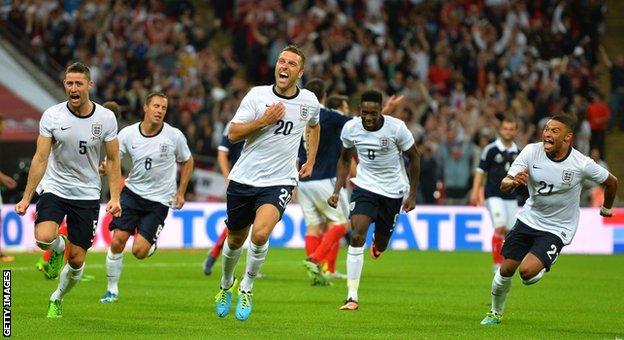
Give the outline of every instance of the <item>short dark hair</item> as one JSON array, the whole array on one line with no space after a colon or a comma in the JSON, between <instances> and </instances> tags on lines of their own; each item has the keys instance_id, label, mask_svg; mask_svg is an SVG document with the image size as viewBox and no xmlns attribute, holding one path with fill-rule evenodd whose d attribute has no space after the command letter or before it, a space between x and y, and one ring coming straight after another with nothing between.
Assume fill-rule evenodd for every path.
<instances>
[{"instance_id":1,"label":"short dark hair","mask_svg":"<svg viewBox=\"0 0 624 340\"><path fill-rule=\"evenodd\" d=\"M367 102L375 102L379 104L381 107L382 103L382 94L380 91L374 90L368 90L362 93L360 103Z\"/></svg>"},{"instance_id":2,"label":"short dark hair","mask_svg":"<svg viewBox=\"0 0 624 340\"><path fill-rule=\"evenodd\" d=\"M317 98L318 101L321 101L325 96L325 84L322 80L318 78L314 78L309 81L305 84L304 88L314 93Z\"/></svg>"},{"instance_id":3,"label":"short dark hair","mask_svg":"<svg viewBox=\"0 0 624 340\"><path fill-rule=\"evenodd\" d=\"M297 54L301 59L301 68L303 69L305 67L306 59L305 53L299 47L295 45L289 45L282 49L282 51L280 53L287 51Z\"/></svg>"},{"instance_id":4,"label":"short dark hair","mask_svg":"<svg viewBox=\"0 0 624 340\"><path fill-rule=\"evenodd\" d=\"M85 74L86 78L91 81L90 74L90 69L84 64L80 62L75 62L67 67L65 71L66 76L69 73L81 73Z\"/></svg>"},{"instance_id":5,"label":"short dark hair","mask_svg":"<svg viewBox=\"0 0 624 340\"><path fill-rule=\"evenodd\" d=\"M576 127L576 119L573 117L569 115L565 114L557 114L549 118L552 120L555 120L564 124L569 130L569 132L574 132Z\"/></svg>"},{"instance_id":6,"label":"short dark hair","mask_svg":"<svg viewBox=\"0 0 624 340\"><path fill-rule=\"evenodd\" d=\"M344 101L348 101L348 97L344 95L332 95L328 97L327 102L327 107L330 109L339 109Z\"/></svg>"},{"instance_id":7,"label":"short dark hair","mask_svg":"<svg viewBox=\"0 0 624 340\"><path fill-rule=\"evenodd\" d=\"M115 114L116 118L119 118L121 109L120 108L119 104L118 104L114 101L108 101L104 103L103 104L102 106L110 110Z\"/></svg>"},{"instance_id":8,"label":"short dark hair","mask_svg":"<svg viewBox=\"0 0 624 340\"><path fill-rule=\"evenodd\" d=\"M168 98L164 93L160 92L152 92L148 94L145 100L145 105L149 105L151 103L151 99L154 97L160 97L167 100Z\"/></svg>"},{"instance_id":9,"label":"short dark hair","mask_svg":"<svg viewBox=\"0 0 624 340\"><path fill-rule=\"evenodd\" d=\"M514 123L518 128L519 124L518 120L515 116L511 115L505 115L502 120L501 123L501 125L506 122L509 123Z\"/></svg>"}]
</instances>

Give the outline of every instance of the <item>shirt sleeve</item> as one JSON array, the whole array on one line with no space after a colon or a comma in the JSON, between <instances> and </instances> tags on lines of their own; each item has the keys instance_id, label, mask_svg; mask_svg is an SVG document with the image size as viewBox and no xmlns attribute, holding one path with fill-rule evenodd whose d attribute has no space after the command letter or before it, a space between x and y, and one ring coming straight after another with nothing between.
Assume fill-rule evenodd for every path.
<instances>
[{"instance_id":1,"label":"shirt sleeve","mask_svg":"<svg viewBox=\"0 0 624 340\"><path fill-rule=\"evenodd\" d=\"M309 119L307 123L307 125L312 126L316 125L319 123L320 117L319 119L320 111L320 104L315 98L315 100L314 104L312 108L312 112Z\"/></svg>"},{"instance_id":2,"label":"shirt sleeve","mask_svg":"<svg viewBox=\"0 0 624 340\"><path fill-rule=\"evenodd\" d=\"M119 146L119 150L121 157L122 158L128 155L128 151L127 142L129 138L128 137L127 128L123 128L119 133L118 136Z\"/></svg>"},{"instance_id":3,"label":"shirt sleeve","mask_svg":"<svg viewBox=\"0 0 624 340\"><path fill-rule=\"evenodd\" d=\"M182 162L187 161L191 157L191 153L185 136L183 135L181 131L177 130L176 131L177 136L176 141L176 161L178 162Z\"/></svg>"},{"instance_id":4,"label":"shirt sleeve","mask_svg":"<svg viewBox=\"0 0 624 340\"><path fill-rule=\"evenodd\" d=\"M39 123L39 134L44 137L53 137L53 132L55 128L54 125L54 121L52 113L51 115L48 109L43 114L41 119Z\"/></svg>"},{"instance_id":5,"label":"shirt sleeve","mask_svg":"<svg viewBox=\"0 0 624 340\"><path fill-rule=\"evenodd\" d=\"M412 134L407 127L404 122L401 121L397 132L397 144L402 151L406 151L413 146L415 142L414 138Z\"/></svg>"},{"instance_id":6,"label":"shirt sleeve","mask_svg":"<svg viewBox=\"0 0 624 340\"><path fill-rule=\"evenodd\" d=\"M354 143L351 138L350 133L350 125L346 124L343 128L341 132L341 136L340 137L344 148L352 148L354 147Z\"/></svg>"},{"instance_id":7,"label":"shirt sleeve","mask_svg":"<svg viewBox=\"0 0 624 340\"><path fill-rule=\"evenodd\" d=\"M486 147L482 152L479 163L476 169L478 171L485 173L489 172L489 170L491 166L491 161L492 161L491 157L488 157L490 153L489 151L493 149Z\"/></svg>"},{"instance_id":8,"label":"shirt sleeve","mask_svg":"<svg viewBox=\"0 0 624 340\"><path fill-rule=\"evenodd\" d=\"M589 158L588 159L583 170L583 178L588 178L595 182L600 184L604 183L607 179L609 175L609 171L604 168L596 163L593 159Z\"/></svg>"},{"instance_id":9,"label":"shirt sleeve","mask_svg":"<svg viewBox=\"0 0 624 340\"><path fill-rule=\"evenodd\" d=\"M237 123L243 123L252 121L258 117L256 117L257 111L256 112L254 90L255 89L251 89L245 96L242 100L240 105L233 118L230 122Z\"/></svg>"},{"instance_id":10,"label":"shirt sleeve","mask_svg":"<svg viewBox=\"0 0 624 340\"><path fill-rule=\"evenodd\" d=\"M524 171L529 168L529 163L530 157L534 146L526 146L520 153L516 158L510 167L507 174L510 176L515 177L519 173Z\"/></svg>"},{"instance_id":11,"label":"shirt sleeve","mask_svg":"<svg viewBox=\"0 0 624 340\"><path fill-rule=\"evenodd\" d=\"M103 137L105 142L109 142L113 140L117 137L118 127L116 118L113 112L109 110L106 110L108 114L104 133Z\"/></svg>"}]
</instances>

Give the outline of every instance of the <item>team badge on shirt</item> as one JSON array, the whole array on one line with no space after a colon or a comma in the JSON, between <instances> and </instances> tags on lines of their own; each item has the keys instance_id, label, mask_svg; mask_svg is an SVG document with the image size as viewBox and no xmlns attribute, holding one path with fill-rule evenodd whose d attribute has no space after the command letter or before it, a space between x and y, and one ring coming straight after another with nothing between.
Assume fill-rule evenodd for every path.
<instances>
[{"instance_id":1,"label":"team badge on shirt","mask_svg":"<svg viewBox=\"0 0 624 340\"><path fill-rule=\"evenodd\" d=\"M309 106L305 104L302 104L300 110L300 120L307 120L312 110L313 109Z\"/></svg>"},{"instance_id":2,"label":"team badge on shirt","mask_svg":"<svg viewBox=\"0 0 624 340\"><path fill-rule=\"evenodd\" d=\"M160 145L160 156L163 157L167 155L168 151L168 145L163 143L161 144Z\"/></svg>"},{"instance_id":3,"label":"team badge on shirt","mask_svg":"<svg viewBox=\"0 0 624 340\"><path fill-rule=\"evenodd\" d=\"M562 177L563 183L566 184L571 184L572 181L574 176L574 172L570 170L563 170Z\"/></svg>"},{"instance_id":4,"label":"team badge on shirt","mask_svg":"<svg viewBox=\"0 0 624 340\"><path fill-rule=\"evenodd\" d=\"M382 150L387 151L387 150L389 146L389 139L386 137L381 137L379 140L380 146Z\"/></svg>"},{"instance_id":5,"label":"team badge on shirt","mask_svg":"<svg viewBox=\"0 0 624 340\"><path fill-rule=\"evenodd\" d=\"M91 132L94 137L94 139L98 139L101 137L102 131L102 124L98 123L93 123L91 126Z\"/></svg>"}]
</instances>

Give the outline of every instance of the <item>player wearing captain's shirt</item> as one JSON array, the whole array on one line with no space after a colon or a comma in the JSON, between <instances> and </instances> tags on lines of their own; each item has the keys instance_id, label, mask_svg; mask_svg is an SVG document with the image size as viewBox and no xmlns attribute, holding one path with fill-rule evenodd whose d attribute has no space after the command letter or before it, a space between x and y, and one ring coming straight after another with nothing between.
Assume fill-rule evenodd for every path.
<instances>
[{"instance_id":1,"label":"player wearing captain's shirt","mask_svg":"<svg viewBox=\"0 0 624 340\"><path fill-rule=\"evenodd\" d=\"M122 215L113 219L109 226L113 236L106 260L106 266L108 283L107 290L100 300L104 304L118 301L118 283L121 275L123 263L123 251L130 236L135 235L132 247L132 253L138 260L152 255L156 248L157 239L162 229L170 207L180 210L185 202L184 196L193 171L193 160L186 139L180 130L171 126L163 121L168 107L168 99L163 93L155 92L147 96L144 105L144 119L119 131L120 152L122 157L129 156L132 160L132 167L121 194ZM177 164L180 164L180 184L176 187Z\"/></svg>"},{"instance_id":2,"label":"player wearing captain's shirt","mask_svg":"<svg viewBox=\"0 0 624 340\"><path fill-rule=\"evenodd\" d=\"M555 115L547 123L542 134L542 142L527 145L513 163L507 175L501 182L501 190L506 193L510 192L520 185L527 185L530 196L523 209L517 216L517 223L506 238L502 250L504 260L500 268L495 274L492 284L492 309L481 322L482 325L495 325L501 322L506 297L511 287L511 280L518 266L524 285L537 283L556 260L563 246L571 242L578 226L580 193L583 180L589 179L605 186L604 202L600 212L601 216L612 217L611 209L617 189L617 178L598 165L591 159L571 147L575 122L571 117L564 115Z\"/></svg>"},{"instance_id":3,"label":"player wearing captain's shirt","mask_svg":"<svg viewBox=\"0 0 624 340\"><path fill-rule=\"evenodd\" d=\"M317 151L319 134L319 103L314 94L307 90L301 90L295 85L304 73L305 56L301 50L294 46L288 46L281 51L276 64L274 85L253 87L244 97L231 123L228 138L233 142L245 140L242 154L230 173L227 191L227 225L229 232L223 251L223 266L220 289L215 298L215 310L218 317L225 317L229 312L233 292L237 282L234 278L234 271L240 257L243 245L251 229L251 237L244 276L239 285L236 318L242 321L247 320L252 310L252 293L253 283L265 259L268 249L268 239L276 223L280 220L299 177L309 177L312 173ZM297 152L304 129L308 138L308 160L297 173L296 167Z\"/></svg>"},{"instance_id":4,"label":"player wearing captain's shirt","mask_svg":"<svg viewBox=\"0 0 624 340\"><path fill-rule=\"evenodd\" d=\"M340 134L343 127L351 118L340 113L322 106L325 100L325 83L320 79L312 79L304 87L313 92L321 104L319 116L319 122L321 130L316 162L315 162L312 176L301 180L298 189L298 199L303 212L306 225L305 247L306 251L306 259L304 263L313 285L329 285L329 277L323 273L322 264L327 262L327 269L330 274L335 274L335 263L340 247L340 239L345 235L348 225L348 199L345 189L340 190L339 209L335 209L329 206L327 199L333 192L336 174L336 168L341 147ZM306 162L304 148L300 148L300 162Z\"/></svg>"},{"instance_id":5,"label":"player wearing captain's shirt","mask_svg":"<svg viewBox=\"0 0 624 340\"><path fill-rule=\"evenodd\" d=\"M515 193L503 193L500 189L500 182L506 175L511 165L519 153L519 149L514 142L518 129L518 124L516 118L506 117L501 123L499 130L499 138L485 147L475 174L469 202L474 205L479 205L481 188L486 176L485 187L485 203L495 229L492 238L492 253L495 271L499 268L503 260L501 253L504 238L515 222L515 216L518 209L518 205Z\"/></svg>"},{"instance_id":6,"label":"player wearing captain's shirt","mask_svg":"<svg viewBox=\"0 0 624 340\"><path fill-rule=\"evenodd\" d=\"M350 218L353 231L347 257L347 276L348 296L341 310L354 310L359 308L357 292L363 264L363 250L369 225L375 221L375 230L371 253L373 259L379 258L387 246L391 236L401 208L406 212L414 210L420 169L419 164L419 157L412 134L407 128L404 122L396 118L381 114L382 95L379 91L370 90L363 93L361 97L360 116L346 123L341 134L343 146L337 168L337 178L333 193L327 200L332 207L337 207L340 189L344 187L351 160L357 152L359 160L356 177L351 179L356 186L352 193L350 206L351 210ZM404 166L403 153L409 158L409 186ZM408 193L404 202L403 197Z\"/></svg>"},{"instance_id":7,"label":"player wearing captain's shirt","mask_svg":"<svg viewBox=\"0 0 624 340\"><path fill-rule=\"evenodd\" d=\"M227 184L230 171L232 167L236 162L240 156L244 142L231 143L227 137L229 130L230 123L228 123L225 128L223 134L220 144L218 147L217 161L219 165L219 168ZM212 269L220 254L223 248L223 246L228 234L228 230L226 227L222 232L212 248L207 254L204 263L204 275L211 275Z\"/></svg>"},{"instance_id":8,"label":"player wearing captain's shirt","mask_svg":"<svg viewBox=\"0 0 624 340\"><path fill-rule=\"evenodd\" d=\"M117 137L117 123L114 113L89 100L89 91L93 85L88 67L81 63L75 63L66 68L64 86L68 101L52 106L44 112L40 121L40 131L35 154L32 160L27 183L22 200L15 207L16 212L21 215L25 214L36 188L40 196L37 206L37 217L35 223L35 237L38 247L44 250L52 249L49 272L51 278L58 276L63 260L66 243L70 248L68 260L61 272L57 289L50 298L47 316L53 318L61 317L61 301L80 279L83 273L86 252L92 244L98 222L101 181L98 172L101 149L104 144L108 161L106 170L112 197L106 206L106 211L117 217L121 214L119 185L120 180L119 149ZM68 236L66 240L58 235L58 226L67 215Z\"/></svg>"}]
</instances>

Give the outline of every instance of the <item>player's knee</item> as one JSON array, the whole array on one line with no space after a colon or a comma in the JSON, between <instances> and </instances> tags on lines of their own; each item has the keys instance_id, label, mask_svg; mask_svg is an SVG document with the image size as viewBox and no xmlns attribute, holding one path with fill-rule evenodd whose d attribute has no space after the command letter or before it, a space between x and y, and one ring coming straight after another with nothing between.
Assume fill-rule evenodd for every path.
<instances>
[{"instance_id":1,"label":"player's knee","mask_svg":"<svg viewBox=\"0 0 624 340\"><path fill-rule=\"evenodd\" d=\"M366 239L366 235L364 234L356 233L354 232L351 237L351 246L358 247L362 247L364 244Z\"/></svg>"},{"instance_id":2,"label":"player's knee","mask_svg":"<svg viewBox=\"0 0 624 340\"><path fill-rule=\"evenodd\" d=\"M251 239L252 242L257 245L263 245L268 241L270 233L260 232L256 232L258 233L253 233Z\"/></svg>"},{"instance_id":3,"label":"player's knee","mask_svg":"<svg viewBox=\"0 0 624 340\"><path fill-rule=\"evenodd\" d=\"M54 233L41 232L37 230L35 232L35 236L36 242L40 249L44 250L48 249L51 245L52 241L53 243L57 236L58 235L52 234Z\"/></svg>"},{"instance_id":4,"label":"player's knee","mask_svg":"<svg viewBox=\"0 0 624 340\"><path fill-rule=\"evenodd\" d=\"M509 277L513 276L515 272L515 268L510 268L503 265L499 268L500 275L504 277Z\"/></svg>"},{"instance_id":5,"label":"player's knee","mask_svg":"<svg viewBox=\"0 0 624 340\"><path fill-rule=\"evenodd\" d=\"M543 276L545 272L545 268L540 269L542 270L536 271L535 269L531 268L520 268L520 274L522 281L524 285L531 285L538 282Z\"/></svg>"},{"instance_id":6,"label":"player's knee","mask_svg":"<svg viewBox=\"0 0 624 340\"><path fill-rule=\"evenodd\" d=\"M133 250L133 253L134 257L140 260L145 259L147 256L147 251L139 250Z\"/></svg>"},{"instance_id":7,"label":"player's knee","mask_svg":"<svg viewBox=\"0 0 624 340\"><path fill-rule=\"evenodd\" d=\"M123 252L125 246L125 242L122 240L118 238L113 238L111 242L111 244L110 248L111 248L113 253L119 253Z\"/></svg>"},{"instance_id":8,"label":"player's knee","mask_svg":"<svg viewBox=\"0 0 624 340\"><path fill-rule=\"evenodd\" d=\"M70 252L67 262L72 268L76 269L82 267L84 263L85 259L85 255L81 253L75 252Z\"/></svg>"}]
</instances>

